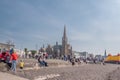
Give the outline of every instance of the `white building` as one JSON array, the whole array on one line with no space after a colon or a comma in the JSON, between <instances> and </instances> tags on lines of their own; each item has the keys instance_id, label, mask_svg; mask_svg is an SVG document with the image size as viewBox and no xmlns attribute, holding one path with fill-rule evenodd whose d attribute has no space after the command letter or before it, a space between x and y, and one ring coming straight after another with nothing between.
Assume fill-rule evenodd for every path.
<instances>
[{"instance_id":1,"label":"white building","mask_svg":"<svg viewBox=\"0 0 120 80\"><path fill-rule=\"evenodd\" d=\"M0 52L4 49L9 50L10 50L10 49L15 47L15 45L11 44L4 43L0 43Z\"/></svg>"},{"instance_id":2,"label":"white building","mask_svg":"<svg viewBox=\"0 0 120 80\"><path fill-rule=\"evenodd\" d=\"M86 59L88 56L89 58L89 56L88 52L80 52L74 51L72 52L75 58L82 58Z\"/></svg>"}]
</instances>

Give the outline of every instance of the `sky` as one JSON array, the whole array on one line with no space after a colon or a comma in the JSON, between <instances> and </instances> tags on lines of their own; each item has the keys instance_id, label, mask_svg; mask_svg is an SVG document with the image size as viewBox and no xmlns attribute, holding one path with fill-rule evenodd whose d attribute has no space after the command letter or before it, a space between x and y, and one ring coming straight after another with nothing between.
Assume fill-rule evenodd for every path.
<instances>
[{"instance_id":1,"label":"sky","mask_svg":"<svg viewBox=\"0 0 120 80\"><path fill-rule=\"evenodd\" d=\"M0 42L6 43L9 40L13 41L16 46L16 48L23 49L26 47L29 49L35 49L40 48L43 44L47 47L47 44L55 45L57 40L60 45L62 43L62 39L64 26L65 24L66 26L68 41L72 46L74 51L79 51L81 52L86 51L90 53L97 54L104 54L105 48L107 52L107 53L116 54L120 53L120 0L0 0Z\"/></svg>"}]
</instances>

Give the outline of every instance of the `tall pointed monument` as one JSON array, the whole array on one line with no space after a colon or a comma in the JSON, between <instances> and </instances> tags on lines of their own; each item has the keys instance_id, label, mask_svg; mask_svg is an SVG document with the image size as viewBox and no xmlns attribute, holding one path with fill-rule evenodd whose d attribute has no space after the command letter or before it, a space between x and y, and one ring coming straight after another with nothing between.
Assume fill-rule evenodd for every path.
<instances>
[{"instance_id":1,"label":"tall pointed monument","mask_svg":"<svg viewBox=\"0 0 120 80\"><path fill-rule=\"evenodd\" d=\"M107 55L106 49L105 48L104 56L106 59Z\"/></svg>"},{"instance_id":2,"label":"tall pointed monument","mask_svg":"<svg viewBox=\"0 0 120 80\"><path fill-rule=\"evenodd\" d=\"M70 44L68 44L68 40L66 32L66 25L64 25L64 30L62 40L62 55L69 56L71 56L71 51L73 50L69 50L72 48L70 48Z\"/></svg>"}]
</instances>

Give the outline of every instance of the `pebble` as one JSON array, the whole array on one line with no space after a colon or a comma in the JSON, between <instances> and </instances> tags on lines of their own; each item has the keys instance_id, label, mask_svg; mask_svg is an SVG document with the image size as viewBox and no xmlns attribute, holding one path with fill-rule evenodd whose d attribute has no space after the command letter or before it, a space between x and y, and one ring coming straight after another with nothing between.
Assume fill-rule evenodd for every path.
<instances>
[{"instance_id":1,"label":"pebble","mask_svg":"<svg viewBox=\"0 0 120 80\"><path fill-rule=\"evenodd\" d=\"M89 64L85 65L81 66L82 65L77 66L61 67L49 67L43 68L36 70L27 70L23 71L24 73L24 74L20 72L17 72L17 75L23 77L30 79L30 80L118 80L120 79L119 74L120 73L120 69L119 68L118 70L119 65L111 64L102 65L98 64ZM116 73L118 75L113 74L112 72ZM116 76L119 77L119 79L115 79L117 77ZM108 79L108 75L109 77L110 75L110 79ZM113 78L113 79L111 79L112 76ZM114 70L116 70L117 68L117 71ZM114 78L113 76L115 76Z\"/></svg>"}]
</instances>

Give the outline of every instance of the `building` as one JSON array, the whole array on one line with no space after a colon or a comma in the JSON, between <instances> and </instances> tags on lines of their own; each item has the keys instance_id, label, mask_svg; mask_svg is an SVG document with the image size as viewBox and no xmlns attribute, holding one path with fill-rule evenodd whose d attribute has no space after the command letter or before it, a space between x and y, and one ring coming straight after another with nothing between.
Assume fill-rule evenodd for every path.
<instances>
[{"instance_id":1,"label":"building","mask_svg":"<svg viewBox=\"0 0 120 80\"><path fill-rule=\"evenodd\" d=\"M54 53L53 57L56 58L60 58L64 57L69 58L72 56L72 47L69 43L68 45L68 40L66 32L66 26L64 26L64 28L62 40L62 45L58 44L58 42L55 43L57 44L53 46L53 55Z\"/></svg>"},{"instance_id":2,"label":"building","mask_svg":"<svg viewBox=\"0 0 120 80\"><path fill-rule=\"evenodd\" d=\"M102 61L104 58L104 56L100 55L95 55L95 59L98 61Z\"/></svg>"},{"instance_id":3,"label":"building","mask_svg":"<svg viewBox=\"0 0 120 80\"><path fill-rule=\"evenodd\" d=\"M82 57L81 56L80 52L74 51L73 52L74 56L73 57L78 58Z\"/></svg>"},{"instance_id":4,"label":"building","mask_svg":"<svg viewBox=\"0 0 120 80\"><path fill-rule=\"evenodd\" d=\"M68 39L66 33L66 26L64 26L64 30L62 40L62 44L58 44L58 42L56 42L56 44L52 46L50 45L47 46L47 48L42 47L39 51L40 52L47 52L49 56L55 58L59 58L59 59L63 57L65 57L70 58L72 55L72 47L69 43L68 45Z\"/></svg>"},{"instance_id":5,"label":"building","mask_svg":"<svg viewBox=\"0 0 120 80\"><path fill-rule=\"evenodd\" d=\"M53 53L54 53L53 57L56 58L61 58L62 54L61 56L62 49L62 45L59 45L57 41L56 43L57 44L53 46Z\"/></svg>"},{"instance_id":6,"label":"building","mask_svg":"<svg viewBox=\"0 0 120 80\"><path fill-rule=\"evenodd\" d=\"M74 57L77 58L86 59L86 58L90 57L88 53L89 52L81 52L73 51Z\"/></svg>"},{"instance_id":7,"label":"building","mask_svg":"<svg viewBox=\"0 0 120 80\"><path fill-rule=\"evenodd\" d=\"M0 53L5 47L6 50L10 50L10 49L15 47L15 45L13 44L4 43L0 43Z\"/></svg>"},{"instance_id":8,"label":"building","mask_svg":"<svg viewBox=\"0 0 120 80\"><path fill-rule=\"evenodd\" d=\"M53 58L53 48L49 43L46 49L46 53L48 53L49 57L49 58Z\"/></svg>"}]
</instances>

